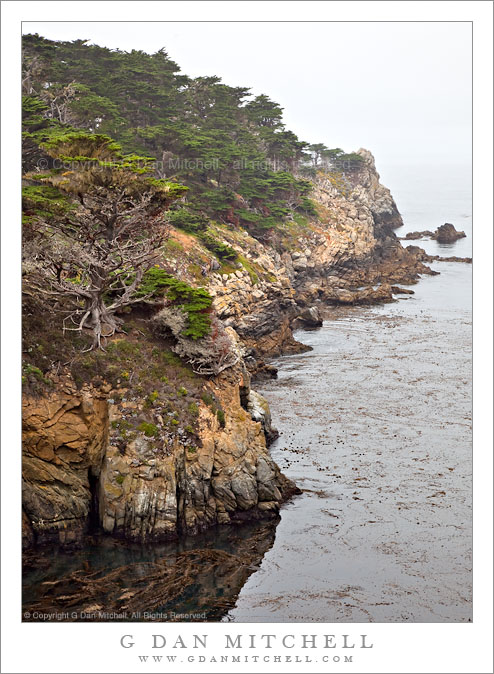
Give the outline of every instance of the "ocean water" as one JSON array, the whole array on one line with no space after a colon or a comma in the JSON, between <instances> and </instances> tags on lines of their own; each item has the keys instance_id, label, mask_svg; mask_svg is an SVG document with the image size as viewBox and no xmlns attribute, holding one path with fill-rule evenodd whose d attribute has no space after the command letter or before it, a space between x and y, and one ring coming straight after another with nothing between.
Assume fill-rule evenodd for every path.
<instances>
[{"instance_id":1,"label":"ocean water","mask_svg":"<svg viewBox=\"0 0 494 674\"><path fill-rule=\"evenodd\" d=\"M249 622L464 622L472 620L471 495L471 264L437 262L433 266L441 275L422 279L411 287L415 293L394 303L368 308L334 308L320 330L297 332L296 338L314 348L309 352L280 358L273 363L279 368L278 380L264 384L260 390L270 402L274 424L282 433L270 451L284 472L299 484L304 493L284 506L273 546L267 552L258 571L248 578L226 620ZM412 241L432 254L471 256L471 204L467 170L431 171L429 175L402 166L393 175L392 191L405 223L397 232L431 229L450 221L468 237L446 247L431 241Z\"/></svg>"},{"instance_id":2,"label":"ocean water","mask_svg":"<svg viewBox=\"0 0 494 674\"><path fill-rule=\"evenodd\" d=\"M430 254L449 256L467 257L472 255L472 200L471 167L467 165L433 165L425 164L424 166L408 165L385 166L381 180L391 191L404 221L404 226L396 230L396 234L401 237L410 231L434 230L439 226L447 222L452 223L457 230L464 231L467 237L452 244L439 244L435 241L426 239L410 241L411 245L419 245Z\"/></svg>"}]
</instances>

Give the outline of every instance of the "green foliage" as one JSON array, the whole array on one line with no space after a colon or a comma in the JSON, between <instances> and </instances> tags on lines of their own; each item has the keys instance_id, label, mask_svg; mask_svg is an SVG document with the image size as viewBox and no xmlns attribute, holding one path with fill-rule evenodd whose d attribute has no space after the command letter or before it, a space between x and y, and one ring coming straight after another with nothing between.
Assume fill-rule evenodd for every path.
<instances>
[{"instance_id":1,"label":"green foliage","mask_svg":"<svg viewBox=\"0 0 494 674\"><path fill-rule=\"evenodd\" d=\"M204 391L201 395L201 399L204 403L210 407L214 407L215 401L213 397L210 393Z\"/></svg>"},{"instance_id":2,"label":"green foliage","mask_svg":"<svg viewBox=\"0 0 494 674\"><path fill-rule=\"evenodd\" d=\"M208 292L203 288L194 288L183 281L177 279L158 267L153 267L144 274L142 282L136 294L141 297L167 292L167 298L173 305L178 306L187 314L188 322L183 334L195 340L205 336L209 332L211 323L210 314L212 299Z\"/></svg>"},{"instance_id":3,"label":"green foliage","mask_svg":"<svg viewBox=\"0 0 494 674\"><path fill-rule=\"evenodd\" d=\"M164 157L163 175L173 176L174 187L172 197L184 195L183 186L191 188L187 204L169 215L174 226L196 235L207 230L209 218L249 228L255 234L279 226L300 204L308 213L303 184L295 179L292 172L304 155L307 145L283 125L281 107L264 94L253 97L247 88L227 86L216 76L191 79L181 74L178 66L163 49L152 55L139 51L126 52L90 45L84 40L54 42L36 35L25 35L23 39L24 71L30 71L31 89L24 103L25 133L50 153L56 148L61 157L94 158L102 168L105 162L135 171L146 171L149 167L142 158ZM99 138L109 154L105 156L77 146L77 134L82 130ZM50 108L54 95L65 101L66 112L63 125ZM208 248L216 255L226 259L232 252L207 239ZM132 154L123 155L121 148Z\"/></svg>"},{"instance_id":4,"label":"green foliage","mask_svg":"<svg viewBox=\"0 0 494 674\"><path fill-rule=\"evenodd\" d=\"M219 409L218 409L216 413L218 421L219 421L221 427L224 428L225 426L225 415L223 410Z\"/></svg>"},{"instance_id":5,"label":"green foliage","mask_svg":"<svg viewBox=\"0 0 494 674\"><path fill-rule=\"evenodd\" d=\"M211 411L216 417L221 427L224 428L225 426L225 414L219 402L214 395L207 391L203 391L201 394L201 399L211 410Z\"/></svg>"},{"instance_id":6,"label":"green foliage","mask_svg":"<svg viewBox=\"0 0 494 674\"><path fill-rule=\"evenodd\" d=\"M36 366L30 364L24 363L22 370L23 373L22 380L23 383L27 383L31 377L39 382L46 385L51 386L52 384L51 380L45 377L41 369Z\"/></svg>"},{"instance_id":7,"label":"green foliage","mask_svg":"<svg viewBox=\"0 0 494 674\"><path fill-rule=\"evenodd\" d=\"M155 425L151 423L147 422L142 422L138 427L139 431L143 432L146 437L157 437L159 434L159 428Z\"/></svg>"},{"instance_id":8,"label":"green foliage","mask_svg":"<svg viewBox=\"0 0 494 674\"><path fill-rule=\"evenodd\" d=\"M250 102L246 104L245 109L250 120L259 127L283 128L282 119L283 108L263 94L258 96Z\"/></svg>"},{"instance_id":9,"label":"green foliage","mask_svg":"<svg viewBox=\"0 0 494 674\"><path fill-rule=\"evenodd\" d=\"M200 233L200 238L204 245L209 250L220 260L235 260L237 257L237 252L230 246L219 241L209 232Z\"/></svg>"},{"instance_id":10,"label":"green foliage","mask_svg":"<svg viewBox=\"0 0 494 674\"><path fill-rule=\"evenodd\" d=\"M171 252L171 253L175 254L184 250L183 246L180 242L173 239L168 239L165 245L166 250Z\"/></svg>"},{"instance_id":11,"label":"green foliage","mask_svg":"<svg viewBox=\"0 0 494 674\"><path fill-rule=\"evenodd\" d=\"M136 297L142 297L149 296L154 297L162 294L169 287L170 281L173 277L162 269L155 266L146 271L136 292Z\"/></svg>"},{"instance_id":12,"label":"green foliage","mask_svg":"<svg viewBox=\"0 0 494 674\"><path fill-rule=\"evenodd\" d=\"M182 362L180 358L176 354L169 350L165 351L164 350L161 354L162 359L167 365L172 366L181 366Z\"/></svg>"},{"instance_id":13,"label":"green foliage","mask_svg":"<svg viewBox=\"0 0 494 674\"><path fill-rule=\"evenodd\" d=\"M28 128L32 131L42 127L48 123L45 114L48 110L48 106L41 99L36 96L29 95L29 96L22 96L22 114L23 126Z\"/></svg>"},{"instance_id":14,"label":"green foliage","mask_svg":"<svg viewBox=\"0 0 494 674\"><path fill-rule=\"evenodd\" d=\"M238 260L246 271L248 272L250 278L253 285L256 285L259 281L259 277L255 269L253 264L248 259L243 256L239 255Z\"/></svg>"},{"instance_id":15,"label":"green foliage","mask_svg":"<svg viewBox=\"0 0 494 674\"><path fill-rule=\"evenodd\" d=\"M189 233L197 233L205 230L209 223L208 218L203 215L202 213L194 212L185 208L181 208L177 210L171 211L169 215L169 220L172 225Z\"/></svg>"},{"instance_id":16,"label":"green foliage","mask_svg":"<svg viewBox=\"0 0 494 674\"><path fill-rule=\"evenodd\" d=\"M116 188L124 189L129 198L137 195L150 197L151 203L167 208L172 202L182 197L189 188L174 181L156 178L152 176L154 158L148 156L133 154L122 154L121 146L107 135L91 133L84 131L74 131L69 128L63 133L57 133L40 142L39 147L53 159L58 161L57 168L42 176L35 173L28 176L55 187L67 194L77 195L79 199L84 195L93 196L101 196L101 190L107 190L109 202ZM125 205L120 215L125 215Z\"/></svg>"},{"instance_id":17,"label":"green foliage","mask_svg":"<svg viewBox=\"0 0 494 674\"><path fill-rule=\"evenodd\" d=\"M199 415L199 409L197 403L193 402L189 404L188 409L189 414L190 414L194 417L200 416Z\"/></svg>"},{"instance_id":18,"label":"green foliage","mask_svg":"<svg viewBox=\"0 0 494 674\"><path fill-rule=\"evenodd\" d=\"M24 214L34 214L40 217L49 217L55 215L62 215L71 211L74 207L73 203L57 188L49 185L29 185L22 188L22 205Z\"/></svg>"},{"instance_id":19,"label":"green foliage","mask_svg":"<svg viewBox=\"0 0 494 674\"><path fill-rule=\"evenodd\" d=\"M107 353L118 358L118 359L125 358L128 362L140 352L140 346L138 343L129 341L125 339L115 339L108 344L106 348Z\"/></svg>"},{"instance_id":20,"label":"green foliage","mask_svg":"<svg viewBox=\"0 0 494 674\"><path fill-rule=\"evenodd\" d=\"M306 197L303 197L300 205L298 209L308 215L313 216L317 216L317 210L314 202L310 199Z\"/></svg>"},{"instance_id":21,"label":"green foliage","mask_svg":"<svg viewBox=\"0 0 494 674\"><path fill-rule=\"evenodd\" d=\"M40 144L41 148L47 151L50 156L65 161L72 162L79 161L84 162L93 161L102 165L106 162L116 162L122 159L121 145L115 142L111 137L101 134L94 134L83 131L72 131L68 130L63 134L49 138Z\"/></svg>"},{"instance_id":22,"label":"green foliage","mask_svg":"<svg viewBox=\"0 0 494 674\"><path fill-rule=\"evenodd\" d=\"M124 475L118 474L115 479L117 483L117 484L122 485L125 479Z\"/></svg>"},{"instance_id":23,"label":"green foliage","mask_svg":"<svg viewBox=\"0 0 494 674\"><path fill-rule=\"evenodd\" d=\"M158 400L159 396L159 395L158 391L154 390L146 397L145 403L144 407L148 408L152 407L154 403Z\"/></svg>"}]
</instances>

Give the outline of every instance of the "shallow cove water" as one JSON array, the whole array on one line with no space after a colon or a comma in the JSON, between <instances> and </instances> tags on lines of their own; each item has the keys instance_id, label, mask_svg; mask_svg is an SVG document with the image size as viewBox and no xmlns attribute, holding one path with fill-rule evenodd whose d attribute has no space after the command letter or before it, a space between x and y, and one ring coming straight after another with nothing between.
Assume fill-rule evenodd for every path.
<instances>
[{"instance_id":1,"label":"shallow cove water","mask_svg":"<svg viewBox=\"0 0 494 674\"><path fill-rule=\"evenodd\" d=\"M247 580L228 619L245 622L335 621L352 622L433 622L468 621L471 617L471 426L469 265L440 262L441 276L423 279L414 288L416 294L393 304L370 308L337 308L319 331L296 333L297 339L313 347L312 351L279 359L273 363L279 368L278 380L265 384L261 391L269 399L274 422L282 434L270 451L283 470L304 492L283 508L274 544L264 557L260 569Z\"/></svg>"}]
</instances>

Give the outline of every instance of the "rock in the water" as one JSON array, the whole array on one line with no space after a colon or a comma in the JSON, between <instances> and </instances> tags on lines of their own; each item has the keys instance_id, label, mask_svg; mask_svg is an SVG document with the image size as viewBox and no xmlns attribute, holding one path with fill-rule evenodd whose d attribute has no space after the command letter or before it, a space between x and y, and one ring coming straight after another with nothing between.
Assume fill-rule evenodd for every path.
<instances>
[{"instance_id":1,"label":"rock in the water","mask_svg":"<svg viewBox=\"0 0 494 674\"><path fill-rule=\"evenodd\" d=\"M305 309L301 314L297 316L292 324L292 328L297 328L301 327L308 328L314 328L321 327L323 323L322 319L319 312L318 308L313 306Z\"/></svg>"},{"instance_id":2,"label":"rock in the water","mask_svg":"<svg viewBox=\"0 0 494 674\"><path fill-rule=\"evenodd\" d=\"M79 544L87 530L92 501L91 479L97 479L100 473L108 439L108 417L106 400L95 390L84 390L80 393L71 384L59 385L59 390L44 398L26 397L23 402L23 500L25 544L29 546L35 541L39 543Z\"/></svg>"},{"instance_id":3,"label":"rock in the water","mask_svg":"<svg viewBox=\"0 0 494 674\"><path fill-rule=\"evenodd\" d=\"M260 422L266 437L267 444L269 444L277 438L279 434L277 430L272 426L271 415L268 402L261 394L253 390L250 390L247 400L247 409L254 421Z\"/></svg>"},{"instance_id":4,"label":"rock in the water","mask_svg":"<svg viewBox=\"0 0 494 674\"><path fill-rule=\"evenodd\" d=\"M410 289L403 288L398 286L391 286L391 292L394 294L407 294L411 295L414 294L414 291Z\"/></svg>"},{"instance_id":5,"label":"rock in the water","mask_svg":"<svg viewBox=\"0 0 494 674\"><path fill-rule=\"evenodd\" d=\"M26 549L36 543L52 543L70 546L81 544L90 524L99 525L105 533L134 541L147 542L171 539L183 534L194 534L216 524L270 517L276 514L282 501L298 492L297 487L281 473L269 454L265 443L276 438L266 399L249 389L247 373L239 366L230 369L211 381L218 408L225 411L222 420L216 410L201 400L199 407L197 446L192 447L178 435L172 445L166 447L143 433L132 433L122 448L118 442L118 428L112 423L122 418L122 404L89 386L78 392L74 385L62 387L43 398L26 396L24 402L23 494L23 541ZM247 399L248 411L241 404L242 396ZM164 422L156 419L161 430Z\"/></svg>"},{"instance_id":6,"label":"rock in the water","mask_svg":"<svg viewBox=\"0 0 494 674\"><path fill-rule=\"evenodd\" d=\"M453 243L460 238L465 238L466 236L465 232L456 230L453 224L449 223L445 223L445 224L437 228L433 236L439 243Z\"/></svg>"},{"instance_id":7,"label":"rock in the water","mask_svg":"<svg viewBox=\"0 0 494 674\"><path fill-rule=\"evenodd\" d=\"M406 237L399 237L403 240L413 240L420 239L426 237L433 237L434 235L433 231L427 230L423 230L425 231L419 231L409 232L404 236Z\"/></svg>"}]
</instances>

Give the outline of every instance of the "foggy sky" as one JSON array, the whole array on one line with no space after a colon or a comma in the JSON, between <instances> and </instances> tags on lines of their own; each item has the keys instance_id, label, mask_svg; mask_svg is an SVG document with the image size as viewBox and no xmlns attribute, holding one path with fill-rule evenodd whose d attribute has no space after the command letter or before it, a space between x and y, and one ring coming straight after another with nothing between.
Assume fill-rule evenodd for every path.
<instances>
[{"instance_id":1,"label":"foggy sky","mask_svg":"<svg viewBox=\"0 0 494 674\"><path fill-rule=\"evenodd\" d=\"M22 31L60 40L89 39L93 43L126 51L137 49L152 53L163 47L188 76L217 75L228 85L250 87L254 95L264 93L283 106L286 126L307 142L320 142L349 151L364 147L374 152L379 170L397 164L470 164L471 141L471 24L467 22L273 23L183 23L24 22Z\"/></svg>"}]
</instances>

